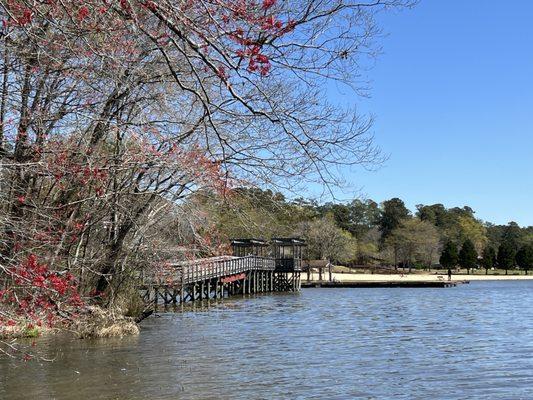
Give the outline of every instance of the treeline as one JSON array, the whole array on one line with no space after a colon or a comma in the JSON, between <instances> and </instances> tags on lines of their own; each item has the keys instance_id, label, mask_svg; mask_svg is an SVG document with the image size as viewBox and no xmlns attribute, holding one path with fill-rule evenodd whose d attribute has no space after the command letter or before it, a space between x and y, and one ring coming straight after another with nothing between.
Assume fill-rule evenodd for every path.
<instances>
[{"instance_id":1,"label":"treeline","mask_svg":"<svg viewBox=\"0 0 533 400\"><path fill-rule=\"evenodd\" d=\"M372 200L355 199L349 202L320 204L315 201L303 199L289 200L279 193L257 189L242 189L234 190L232 197L221 203L216 203L205 198L197 198L213 223L223 240L235 237L268 237L288 235L301 236L308 241L308 253L311 258L326 259L345 265L383 265L408 268L428 269L439 263L446 268L460 266L469 270L478 267L490 268L497 267L507 270L518 267L527 271L533 264L533 227L520 227L515 221L505 225L496 225L476 218L474 210L468 206L448 208L441 204L417 205L415 210L409 210L401 199L393 198L379 204Z\"/></svg>"}]
</instances>

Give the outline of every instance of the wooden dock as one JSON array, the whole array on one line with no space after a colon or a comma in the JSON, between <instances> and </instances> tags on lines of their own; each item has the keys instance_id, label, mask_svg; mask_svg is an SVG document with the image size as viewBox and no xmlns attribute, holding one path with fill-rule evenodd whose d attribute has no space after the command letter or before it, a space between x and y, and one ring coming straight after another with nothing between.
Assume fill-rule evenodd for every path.
<instances>
[{"instance_id":1,"label":"wooden dock","mask_svg":"<svg viewBox=\"0 0 533 400\"><path fill-rule=\"evenodd\" d=\"M301 281L301 288L398 288L402 287L407 288L439 288L454 287L461 284L468 284L470 281L444 281L440 280L432 281L416 281L407 280L403 281Z\"/></svg>"},{"instance_id":2,"label":"wooden dock","mask_svg":"<svg viewBox=\"0 0 533 400\"><path fill-rule=\"evenodd\" d=\"M281 263L276 259L257 256L238 257L228 256L203 259L169 265L163 271L143 278L143 283L139 288L141 296L146 303L169 305L175 305L198 301L214 299L220 299L231 296L276 292L296 292L300 290L301 284L301 269L296 262L291 268L286 268L286 262Z\"/></svg>"}]
</instances>

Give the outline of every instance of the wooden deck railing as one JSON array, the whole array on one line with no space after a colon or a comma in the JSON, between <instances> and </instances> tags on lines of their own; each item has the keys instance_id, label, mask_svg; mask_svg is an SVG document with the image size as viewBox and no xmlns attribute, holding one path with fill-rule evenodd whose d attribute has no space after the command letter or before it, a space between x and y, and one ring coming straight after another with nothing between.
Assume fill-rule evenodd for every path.
<instances>
[{"instance_id":1,"label":"wooden deck railing","mask_svg":"<svg viewBox=\"0 0 533 400\"><path fill-rule=\"evenodd\" d=\"M166 283L180 284L184 285L211 279L234 275L254 270L271 271L275 270L275 259L255 256L247 256L245 257L234 257L223 259L204 259L193 262L188 262L181 264L172 265L168 270L156 277L147 277L149 282L145 283L159 284Z\"/></svg>"}]
</instances>

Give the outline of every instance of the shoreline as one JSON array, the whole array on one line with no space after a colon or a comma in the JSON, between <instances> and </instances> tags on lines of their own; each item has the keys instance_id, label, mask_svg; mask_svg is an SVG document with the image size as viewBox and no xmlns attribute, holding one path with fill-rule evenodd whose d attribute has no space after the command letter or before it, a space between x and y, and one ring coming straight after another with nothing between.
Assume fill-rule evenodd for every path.
<instances>
[{"instance_id":1,"label":"shoreline","mask_svg":"<svg viewBox=\"0 0 533 400\"><path fill-rule=\"evenodd\" d=\"M333 281L344 282L384 282L435 282L448 281L446 274L425 273L407 274L381 274L359 273L332 273L332 277ZM452 274L452 281L500 281L523 280L533 280L533 275L494 275ZM319 273L312 273L310 282L319 282ZM322 273L322 281L329 281L329 273ZM307 281L307 273L302 273L301 279L302 283Z\"/></svg>"}]
</instances>

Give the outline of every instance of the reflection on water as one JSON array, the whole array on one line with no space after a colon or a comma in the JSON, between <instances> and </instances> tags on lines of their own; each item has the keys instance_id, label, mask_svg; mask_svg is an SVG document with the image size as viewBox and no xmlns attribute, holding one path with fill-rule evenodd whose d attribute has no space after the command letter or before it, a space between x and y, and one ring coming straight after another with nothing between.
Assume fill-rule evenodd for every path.
<instances>
[{"instance_id":1,"label":"reflection on water","mask_svg":"<svg viewBox=\"0 0 533 400\"><path fill-rule=\"evenodd\" d=\"M350 399L527 399L533 397L533 282L477 282L451 289L408 289L394 288L372 289L306 289L295 295L273 295L225 301L202 311L166 314L144 321L141 335L134 338L86 341L55 338L39 345L46 349L47 356L57 356L55 363L31 363L22 365L5 360L0 361L0 399Z\"/></svg>"}]
</instances>

